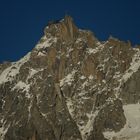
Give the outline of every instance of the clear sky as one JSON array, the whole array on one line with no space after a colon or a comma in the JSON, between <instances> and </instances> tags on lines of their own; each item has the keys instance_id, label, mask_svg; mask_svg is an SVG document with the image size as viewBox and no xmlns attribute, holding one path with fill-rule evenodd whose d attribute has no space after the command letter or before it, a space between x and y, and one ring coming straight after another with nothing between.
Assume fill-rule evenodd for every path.
<instances>
[{"instance_id":1,"label":"clear sky","mask_svg":"<svg viewBox=\"0 0 140 140\"><path fill-rule=\"evenodd\" d=\"M0 62L3 62L5 60L9 61L13 61L17 60L23 56L29 51L33 48L42 35L44 27L46 26L49 20L62 19L66 13L73 17L76 24L79 28L88 29L92 30L95 34L99 40L105 40L111 35L118 38L122 40L130 40L134 44L140 44L140 0L0 0Z\"/></svg>"}]
</instances>

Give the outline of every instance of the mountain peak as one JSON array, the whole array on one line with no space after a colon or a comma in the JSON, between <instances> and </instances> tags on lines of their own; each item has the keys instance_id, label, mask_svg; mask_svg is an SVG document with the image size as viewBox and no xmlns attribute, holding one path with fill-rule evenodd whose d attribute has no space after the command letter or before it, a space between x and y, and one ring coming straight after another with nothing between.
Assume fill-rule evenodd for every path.
<instances>
[{"instance_id":1,"label":"mountain peak","mask_svg":"<svg viewBox=\"0 0 140 140\"><path fill-rule=\"evenodd\" d=\"M77 37L78 33L78 29L76 25L75 25L72 17L67 15L63 18L65 19L63 19L59 21L60 20L51 21L49 22L47 27L46 27L44 32L45 32L46 37L50 35L51 34L53 36L57 37L61 40L68 42L72 41Z\"/></svg>"},{"instance_id":2,"label":"mountain peak","mask_svg":"<svg viewBox=\"0 0 140 140\"><path fill-rule=\"evenodd\" d=\"M106 42L101 42L95 38L92 32L78 29L71 16L65 16L63 20L57 21L51 21L45 29L45 33L34 49L18 61L11 63L7 63L0 65L0 140L60 140L109 140L113 139L118 140L135 138L135 135L139 140L140 136L140 111L140 89L139 85L140 81L140 48L132 48L130 42L126 43L114 38L109 38Z\"/></svg>"}]
</instances>

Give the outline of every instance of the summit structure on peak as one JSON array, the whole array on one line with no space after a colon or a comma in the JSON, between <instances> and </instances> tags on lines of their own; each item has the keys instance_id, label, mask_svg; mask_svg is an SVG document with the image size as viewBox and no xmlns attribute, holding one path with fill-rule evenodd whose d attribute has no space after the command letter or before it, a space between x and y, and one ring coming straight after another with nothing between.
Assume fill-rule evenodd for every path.
<instances>
[{"instance_id":1,"label":"summit structure on peak","mask_svg":"<svg viewBox=\"0 0 140 140\"><path fill-rule=\"evenodd\" d=\"M63 20L49 22L44 31L44 35L39 41L33 50L16 62L6 63L0 65L0 140L135 140L140 140L140 89L139 85L140 79L140 47L132 48L130 42L125 42L111 37L106 41L103 42L98 40L91 31L83 30L79 29L74 23L73 19L69 16L65 16Z\"/></svg>"}]
</instances>

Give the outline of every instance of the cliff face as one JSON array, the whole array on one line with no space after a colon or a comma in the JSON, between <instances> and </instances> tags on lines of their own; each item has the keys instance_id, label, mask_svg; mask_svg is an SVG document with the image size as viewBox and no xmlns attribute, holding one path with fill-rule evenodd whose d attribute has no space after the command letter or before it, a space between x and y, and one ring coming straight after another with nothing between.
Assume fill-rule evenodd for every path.
<instances>
[{"instance_id":1,"label":"cliff face","mask_svg":"<svg viewBox=\"0 0 140 140\"><path fill-rule=\"evenodd\" d=\"M130 140L134 138L140 139L140 123L132 123L140 120L139 114L140 105L138 104L140 100L140 89L139 85L140 77L140 52L139 48L132 48L130 43L120 41L114 38L109 38L106 42L101 42L89 31L78 29L74 23L72 17L66 16L63 20L49 23L44 31L44 35L32 51L18 61L17 62L1 64L0 67L0 140L108 140Z\"/></svg>"}]
</instances>

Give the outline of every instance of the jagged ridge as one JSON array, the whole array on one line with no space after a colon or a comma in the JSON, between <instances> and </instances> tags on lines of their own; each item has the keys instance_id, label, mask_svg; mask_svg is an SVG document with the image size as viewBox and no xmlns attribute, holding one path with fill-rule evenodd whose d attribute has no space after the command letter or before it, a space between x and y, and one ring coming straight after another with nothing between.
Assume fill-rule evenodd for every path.
<instances>
[{"instance_id":1,"label":"jagged ridge","mask_svg":"<svg viewBox=\"0 0 140 140\"><path fill-rule=\"evenodd\" d=\"M92 32L78 29L70 16L66 16L63 20L49 23L44 31L44 35L32 51L28 53L25 57L16 62L3 64L0 67L0 139L3 140L71 140L99 140L112 139L113 137L117 140L128 139L134 139L134 133L138 140L139 138L139 129L135 132L136 127L132 124L132 117L126 114L131 114L132 108L137 107L137 111L140 107L137 103L139 102L140 98L139 94L140 92L139 83L140 52L139 48L132 48L130 42L124 42L114 38L110 38L104 42L99 41L93 34ZM129 128L129 133L127 136L126 132ZM137 127L140 128L139 123ZM136 119L139 120L140 116ZM138 111L135 112L139 114Z\"/></svg>"}]
</instances>

